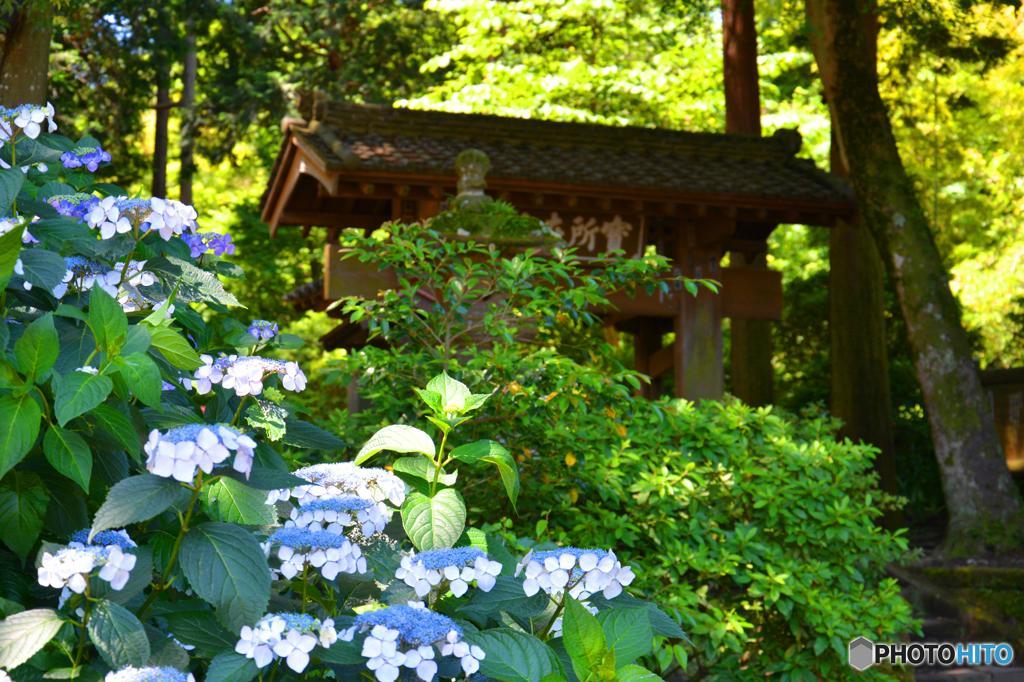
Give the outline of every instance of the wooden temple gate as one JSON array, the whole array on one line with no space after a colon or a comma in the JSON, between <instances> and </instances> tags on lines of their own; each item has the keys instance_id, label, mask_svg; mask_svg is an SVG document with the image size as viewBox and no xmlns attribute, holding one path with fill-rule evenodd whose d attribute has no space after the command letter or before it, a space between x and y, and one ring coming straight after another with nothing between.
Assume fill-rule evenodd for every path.
<instances>
[{"instance_id":1,"label":"wooden temple gate","mask_svg":"<svg viewBox=\"0 0 1024 682\"><path fill-rule=\"evenodd\" d=\"M466 148L480 149L489 156L488 193L548 222L584 257L619 248L632 257L651 247L673 259L677 271L693 278L710 278L722 283L721 293L614 296L615 310L605 314L606 323L635 335L637 369L655 378L669 374L677 397L716 398L723 394L722 319L778 320L782 311L781 275L762 266L722 266L725 254L740 254L729 262L757 263L765 252L768 235L780 224L830 225L855 211L854 201L843 185L796 154L801 144L798 133L783 130L768 138L553 122L321 102L302 120L284 121L285 139L263 199L262 216L273 235L284 226L328 227L323 281L301 287L289 297L300 307L321 309L337 297L339 279L345 275L335 245L343 228L375 229L388 219L417 220L432 217L456 190L455 157ZM363 339L343 324L322 339L326 347L357 346ZM668 331L675 332L675 342L664 348L661 341Z\"/></svg>"}]
</instances>

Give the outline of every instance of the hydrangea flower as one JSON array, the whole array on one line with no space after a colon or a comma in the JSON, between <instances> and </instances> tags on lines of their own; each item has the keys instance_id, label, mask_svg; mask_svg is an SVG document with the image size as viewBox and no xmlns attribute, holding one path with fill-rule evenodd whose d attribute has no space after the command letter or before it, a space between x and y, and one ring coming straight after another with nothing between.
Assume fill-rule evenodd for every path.
<instances>
[{"instance_id":1,"label":"hydrangea flower","mask_svg":"<svg viewBox=\"0 0 1024 682\"><path fill-rule=\"evenodd\" d=\"M77 193L76 194L56 195L49 197L47 201L61 216L72 217L84 220L85 217L100 200L92 194Z\"/></svg>"},{"instance_id":2,"label":"hydrangea flower","mask_svg":"<svg viewBox=\"0 0 1024 682\"><path fill-rule=\"evenodd\" d=\"M268 341L274 338L279 332L279 328L278 324L265 320L253 320L247 329L248 334L260 341Z\"/></svg>"},{"instance_id":3,"label":"hydrangea flower","mask_svg":"<svg viewBox=\"0 0 1024 682\"><path fill-rule=\"evenodd\" d=\"M494 587L497 577L501 572L502 566L499 562L490 560L481 549L470 547L457 548L432 550L403 557L395 576L414 589L418 597L424 597L437 587L445 583L456 597L461 597L468 589L470 584L475 581L478 588L487 593Z\"/></svg>"},{"instance_id":4,"label":"hydrangea flower","mask_svg":"<svg viewBox=\"0 0 1024 682\"><path fill-rule=\"evenodd\" d=\"M367 660L367 667L379 682L393 682L398 678L403 667L414 670L419 679L430 682L437 673L436 653L457 658L467 676L477 672L485 654L481 647L464 642L461 628L450 618L427 609L420 603L410 601L409 605L398 605L357 615L352 627L339 633L339 639L351 641L357 632L368 632L363 642L361 653Z\"/></svg>"},{"instance_id":5,"label":"hydrangea flower","mask_svg":"<svg viewBox=\"0 0 1024 682\"><path fill-rule=\"evenodd\" d=\"M318 645L328 649L338 638L332 619L319 620L307 614L291 613L266 614L254 627L245 626L241 628L240 638L235 647L235 651L253 660L258 668L267 667L274 659L283 659L294 672L301 673L309 663L309 653Z\"/></svg>"},{"instance_id":6,"label":"hydrangea flower","mask_svg":"<svg viewBox=\"0 0 1024 682\"><path fill-rule=\"evenodd\" d=\"M149 667L137 668L130 666L114 671L108 672L103 682L195 682L195 678L191 673L180 671L172 667Z\"/></svg>"},{"instance_id":7,"label":"hydrangea flower","mask_svg":"<svg viewBox=\"0 0 1024 682\"><path fill-rule=\"evenodd\" d=\"M53 133L57 128L56 124L53 120L55 113L54 107L50 102L44 106L29 104L23 104L13 108L0 108L0 141L7 141L13 138L15 132L14 128L20 129L28 137L35 140L42 131L42 123L47 123L47 132Z\"/></svg>"},{"instance_id":8,"label":"hydrangea flower","mask_svg":"<svg viewBox=\"0 0 1024 682\"><path fill-rule=\"evenodd\" d=\"M191 258L198 258L208 251L212 251L216 256L231 255L236 251L231 235L226 233L222 234L212 232L192 233L186 232L181 235L182 239L190 249Z\"/></svg>"},{"instance_id":9,"label":"hydrangea flower","mask_svg":"<svg viewBox=\"0 0 1024 682\"><path fill-rule=\"evenodd\" d=\"M115 546L124 551L128 551L137 548L137 544L133 541L125 530L105 530L101 531L94 536L90 542L89 537L90 529L82 529L71 535L71 540L68 545L74 547L80 546L91 546L108 547Z\"/></svg>"},{"instance_id":10,"label":"hydrangea flower","mask_svg":"<svg viewBox=\"0 0 1024 682\"><path fill-rule=\"evenodd\" d=\"M71 548L65 547L52 554L44 551L37 573L37 580L40 585L57 589L68 588L74 593L81 594L85 591L88 583L88 578L96 566L99 560L99 553L93 548Z\"/></svg>"},{"instance_id":11,"label":"hydrangea flower","mask_svg":"<svg viewBox=\"0 0 1024 682\"><path fill-rule=\"evenodd\" d=\"M37 576L39 584L59 589L66 588L75 593L82 593L85 589L89 576L96 567L100 567L99 577L110 584L114 590L121 590L125 586L138 558L130 551L138 547L125 530L108 530L100 532L89 542L87 529L73 534L68 545L55 553L44 552Z\"/></svg>"},{"instance_id":12,"label":"hydrangea flower","mask_svg":"<svg viewBox=\"0 0 1024 682\"><path fill-rule=\"evenodd\" d=\"M362 536L368 538L383 531L390 515L385 505L357 496L340 496L315 499L304 505L292 510L289 521L284 525L310 530L324 530L343 535L347 527L357 525Z\"/></svg>"},{"instance_id":13,"label":"hydrangea flower","mask_svg":"<svg viewBox=\"0 0 1024 682\"><path fill-rule=\"evenodd\" d=\"M218 384L228 389L233 389L238 397L262 394L264 380L269 376L276 375L280 376L282 387L289 391L300 392L306 387L306 376L295 362L270 359L257 356L245 356L229 355L215 359L207 354L199 356L204 364L195 371L194 378L195 390L201 395L211 392L212 386Z\"/></svg>"},{"instance_id":14,"label":"hydrangea flower","mask_svg":"<svg viewBox=\"0 0 1024 682\"><path fill-rule=\"evenodd\" d=\"M144 199L134 199L123 196L104 198L93 205L84 217L86 223L93 229L99 230L102 239L109 239L115 235L129 232L137 225L141 231L155 230L166 241L175 235L181 235L186 231L195 229L197 215L194 208L177 201L158 198Z\"/></svg>"},{"instance_id":15,"label":"hydrangea flower","mask_svg":"<svg viewBox=\"0 0 1024 682\"><path fill-rule=\"evenodd\" d=\"M390 502L394 507L399 507L403 504L406 494L406 484L394 474L382 468L364 468L349 462L317 464L301 468L294 472L295 476L309 481L311 485L273 491L268 495L268 502L284 501L294 497L299 505L304 505L315 499L345 495L354 495L378 502Z\"/></svg>"},{"instance_id":16,"label":"hydrangea flower","mask_svg":"<svg viewBox=\"0 0 1024 682\"><path fill-rule=\"evenodd\" d=\"M278 570L285 578L290 579L301 573L307 565L317 569L326 580L334 580L339 573L362 574L367 573L367 563L359 546L353 543L345 536L327 531L308 530L296 527L287 527L275 531L264 545L264 550L270 555L271 550L276 547L276 556L282 564Z\"/></svg>"},{"instance_id":17,"label":"hydrangea flower","mask_svg":"<svg viewBox=\"0 0 1024 682\"><path fill-rule=\"evenodd\" d=\"M63 166L68 169L76 169L84 166L91 172L96 172L101 164L108 163L111 161L111 155L99 146L94 147L78 147L70 151L64 152L60 158Z\"/></svg>"},{"instance_id":18,"label":"hydrangea flower","mask_svg":"<svg viewBox=\"0 0 1024 682\"><path fill-rule=\"evenodd\" d=\"M0 218L0 236L6 234L16 227L20 226L24 222L25 218L21 216L16 215L3 218ZM26 229L22 232L21 240L23 245L38 243L38 240Z\"/></svg>"},{"instance_id":19,"label":"hydrangea flower","mask_svg":"<svg viewBox=\"0 0 1024 682\"><path fill-rule=\"evenodd\" d=\"M630 568L622 565L611 550L567 548L528 553L517 566L515 575L526 574L523 585L526 596L532 596L541 590L558 600L567 589L572 598L582 601L599 591L608 600L620 595L624 587L632 583L635 576Z\"/></svg>"},{"instance_id":20,"label":"hydrangea flower","mask_svg":"<svg viewBox=\"0 0 1024 682\"><path fill-rule=\"evenodd\" d=\"M212 472L215 466L223 463L234 451L233 469L248 476L251 470L256 442L243 433L228 425L189 424L174 428L162 433L155 429L151 431L144 450L148 456L146 465L148 470L155 475L173 478L181 482L192 482L198 469L208 474Z\"/></svg>"}]
</instances>

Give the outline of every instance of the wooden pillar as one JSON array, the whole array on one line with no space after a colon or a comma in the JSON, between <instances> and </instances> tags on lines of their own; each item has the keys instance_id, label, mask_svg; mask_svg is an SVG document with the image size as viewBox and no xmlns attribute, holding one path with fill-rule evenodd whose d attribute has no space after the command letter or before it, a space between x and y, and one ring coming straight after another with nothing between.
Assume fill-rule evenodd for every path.
<instances>
[{"instance_id":1,"label":"wooden pillar","mask_svg":"<svg viewBox=\"0 0 1024 682\"><path fill-rule=\"evenodd\" d=\"M659 350L661 336L654 327L655 320L647 319L643 325L637 328L634 334L634 366L636 370L651 377L651 384L642 384L639 393L643 397L652 399L657 397L657 379L653 375L651 358Z\"/></svg>"},{"instance_id":2,"label":"wooden pillar","mask_svg":"<svg viewBox=\"0 0 1024 682\"><path fill-rule=\"evenodd\" d=\"M754 0L722 0L723 42L723 74L726 110L726 133L761 136L756 30ZM746 403L759 406L771 403L773 399L772 328L770 321L732 319L730 330L731 392ZM766 267L765 253L749 259L740 254L732 254L730 264L751 267Z\"/></svg>"},{"instance_id":3,"label":"wooden pillar","mask_svg":"<svg viewBox=\"0 0 1024 682\"><path fill-rule=\"evenodd\" d=\"M701 287L696 297L684 293L678 300L678 311L674 320L675 341L674 350L674 391L676 396L693 400L721 398L723 391L721 300L718 295ZM674 252L676 266L684 275L694 278L720 279L720 250L699 246L694 226L687 226L678 233Z\"/></svg>"}]
</instances>

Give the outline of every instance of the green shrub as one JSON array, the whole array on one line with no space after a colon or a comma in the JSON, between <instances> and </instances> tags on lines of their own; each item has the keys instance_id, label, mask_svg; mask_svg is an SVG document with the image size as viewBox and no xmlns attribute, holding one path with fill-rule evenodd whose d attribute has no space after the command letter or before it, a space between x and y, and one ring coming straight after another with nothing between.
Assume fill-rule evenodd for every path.
<instances>
[{"instance_id":1,"label":"green shrub","mask_svg":"<svg viewBox=\"0 0 1024 682\"><path fill-rule=\"evenodd\" d=\"M463 488L470 520L482 523L504 515L508 535L615 547L641 570L640 590L679 611L694 645L659 651L662 675L683 666L691 675L730 679L778 674L780 679L841 679L853 672L845 663L845 644L855 636L898 637L913 627L909 606L883 569L908 551L904 538L875 527L874 522L893 501L878 491L871 448L835 441L835 421L810 413L797 418L769 410L754 410L734 401L694 405L679 401L648 401L634 396L640 378L620 362L627 345L603 334L597 317L585 311L622 282L642 283L658 272L656 265L624 260L616 270L583 270L578 262L558 252L504 258L484 245L445 241L428 228L392 225L388 234L349 241L358 258L396 269L401 286L373 300L347 300L345 310L387 341L389 348L368 347L345 358L333 376L339 384L356 378L367 409L356 414L336 409L330 421L354 442L385 423L414 420L418 406L407 399L407 389L457 362L465 383L500 387L476 420L462 427L467 441L498 432L520 465L523 503L515 513L507 503L497 480L473 482ZM497 286L500 292L474 313L462 304ZM438 304L428 308L417 303L418 292L428 286ZM487 343L468 343L466 330L472 327Z\"/></svg>"}]
</instances>

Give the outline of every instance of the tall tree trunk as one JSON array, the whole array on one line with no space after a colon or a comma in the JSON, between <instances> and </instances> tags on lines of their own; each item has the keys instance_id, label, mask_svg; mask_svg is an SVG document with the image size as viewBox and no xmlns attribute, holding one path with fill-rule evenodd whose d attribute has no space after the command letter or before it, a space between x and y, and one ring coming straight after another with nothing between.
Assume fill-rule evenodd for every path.
<instances>
[{"instance_id":1,"label":"tall tree trunk","mask_svg":"<svg viewBox=\"0 0 1024 682\"><path fill-rule=\"evenodd\" d=\"M722 0L723 36L723 69L726 111L726 133L756 136L761 134L756 32L754 0ZM771 322L733 319L730 323L730 340L731 392L745 402L752 405L771 404L773 397L772 338ZM767 268L765 253L750 255L732 253L729 262L734 266Z\"/></svg>"},{"instance_id":2,"label":"tall tree trunk","mask_svg":"<svg viewBox=\"0 0 1024 682\"><path fill-rule=\"evenodd\" d=\"M152 172L151 196L163 198L167 196L167 174L169 139L169 118L172 105L169 88L166 84L158 85L155 113L154 144Z\"/></svg>"},{"instance_id":3,"label":"tall tree trunk","mask_svg":"<svg viewBox=\"0 0 1024 682\"><path fill-rule=\"evenodd\" d=\"M25 103L42 104L46 102L49 51L52 28L53 10L51 0L23 0L14 2L14 9L6 16L0 18L0 105L11 107Z\"/></svg>"},{"instance_id":4,"label":"tall tree trunk","mask_svg":"<svg viewBox=\"0 0 1024 682\"><path fill-rule=\"evenodd\" d=\"M806 6L814 50L844 162L857 195L861 219L870 230L898 295L930 424L950 519L945 549L955 552L982 551L987 545L1004 543L1020 510L1020 500L1007 468L995 430L990 400L983 389L942 261L916 193L901 161L885 106L879 94L876 64L871 57L868 20L875 11L875 3L867 0L807 0Z\"/></svg>"},{"instance_id":5,"label":"tall tree trunk","mask_svg":"<svg viewBox=\"0 0 1024 682\"><path fill-rule=\"evenodd\" d=\"M869 231L859 219L838 221L831 231L829 247L830 271L829 275L831 390L831 412L844 423L839 435L870 444L879 449L876 466L882 489L891 494L900 494L892 426L892 407L889 377L885 318L884 265ZM845 177L849 174L843 164L837 141L833 137L831 167L834 174ZM893 509L882 519L886 528L895 529L905 524L903 514Z\"/></svg>"},{"instance_id":6,"label":"tall tree trunk","mask_svg":"<svg viewBox=\"0 0 1024 682\"><path fill-rule=\"evenodd\" d=\"M193 179L195 172L194 150L196 129L195 106L195 99L198 62L194 20L190 17L186 22L185 51L183 63L181 105L179 193L179 200L187 204L193 204Z\"/></svg>"},{"instance_id":7,"label":"tall tree trunk","mask_svg":"<svg viewBox=\"0 0 1024 682\"><path fill-rule=\"evenodd\" d=\"M869 231L858 217L850 221L841 220L831 229L829 251L830 265L829 288L830 316L831 412L843 421L841 436L873 445L881 451L875 462L882 489L892 494L899 494L892 424L892 407L889 377L885 315L885 267ZM864 13L865 59L877 64L877 14ZM837 135L832 133L830 161L832 173L848 179L849 172L845 165ZM903 525L903 514L893 510L882 520L891 530Z\"/></svg>"}]
</instances>

